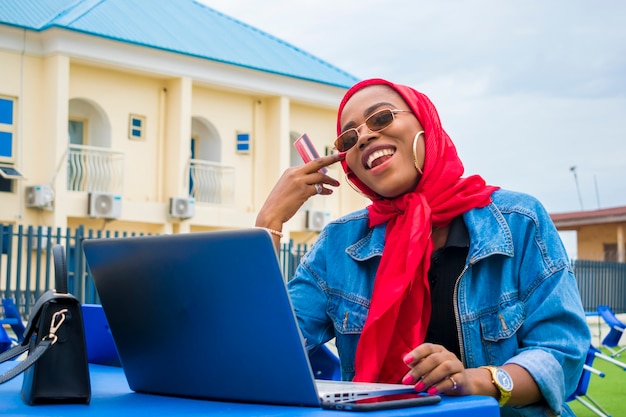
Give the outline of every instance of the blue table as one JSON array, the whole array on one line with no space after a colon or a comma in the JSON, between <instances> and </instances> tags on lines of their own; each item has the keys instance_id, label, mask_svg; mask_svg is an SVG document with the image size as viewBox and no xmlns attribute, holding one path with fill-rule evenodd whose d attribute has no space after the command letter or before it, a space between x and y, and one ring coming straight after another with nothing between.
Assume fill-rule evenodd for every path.
<instances>
[{"instance_id":1,"label":"blue table","mask_svg":"<svg viewBox=\"0 0 626 417\"><path fill-rule=\"evenodd\" d=\"M347 417L350 413L338 411L327 411L320 408L277 406L197 400L135 393L129 389L122 368L99 365L90 365L92 389L91 405L50 405L28 406L23 403L19 395L22 380L20 376L0 386L0 416L57 416L61 417L78 416L112 416L116 417L129 415L136 416L142 415L187 416L284 416ZM460 416L499 417L499 409L496 400L490 397L444 397L441 403L429 406L364 413L368 415L403 416L428 416L445 417ZM9 362L0 365L0 374L15 365Z\"/></svg>"}]
</instances>

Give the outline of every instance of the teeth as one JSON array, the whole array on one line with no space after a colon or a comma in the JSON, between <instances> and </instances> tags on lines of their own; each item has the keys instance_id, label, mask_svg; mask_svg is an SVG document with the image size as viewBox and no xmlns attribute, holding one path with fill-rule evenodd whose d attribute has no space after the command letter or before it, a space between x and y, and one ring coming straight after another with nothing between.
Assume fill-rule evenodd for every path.
<instances>
[{"instance_id":1,"label":"teeth","mask_svg":"<svg viewBox=\"0 0 626 417\"><path fill-rule=\"evenodd\" d=\"M372 169L372 162L381 157L389 155L394 155L395 151L391 149L382 149L384 150L379 150L374 152L368 157L367 164L368 168Z\"/></svg>"}]
</instances>

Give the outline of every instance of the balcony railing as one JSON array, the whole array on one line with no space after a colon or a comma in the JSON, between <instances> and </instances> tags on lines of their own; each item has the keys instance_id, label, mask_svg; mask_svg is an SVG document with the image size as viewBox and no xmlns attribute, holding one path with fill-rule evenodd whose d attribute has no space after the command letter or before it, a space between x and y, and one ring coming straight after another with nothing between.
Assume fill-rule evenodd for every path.
<instances>
[{"instance_id":1,"label":"balcony railing","mask_svg":"<svg viewBox=\"0 0 626 417\"><path fill-rule=\"evenodd\" d=\"M220 205L232 205L234 202L235 178L235 167L219 163L194 159L190 159L190 174L191 194L196 202Z\"/></svg>"},{"instance_id":2,"label":"balcony railing","mask_svg":"<svg viewBox=\"0 0 626 417\"><path fill-rule=\"evenodd\" d=\"M70 145L68 155L68 177L67 188L71 191L122 193L124 172L124 153L100 147L77 145ZM190 189L191 195L197 203L204 203L220 205L232 205L234 201L235 177L235 167L219 163L194 159L190 159Z\"/></svg>"},{"instance_id":3,"label":"balcony railing","mask_svg":"<svg viewBox=\"0 0 626 417\"><path fill-rule=\"evenodd\" d=\"M124 171L124 153L105 148L99 147L79 145L70 145L68 155L68 179L67 188L71 191L102 192L121 194L122 190Z\"/></svg>"}]
</instances>

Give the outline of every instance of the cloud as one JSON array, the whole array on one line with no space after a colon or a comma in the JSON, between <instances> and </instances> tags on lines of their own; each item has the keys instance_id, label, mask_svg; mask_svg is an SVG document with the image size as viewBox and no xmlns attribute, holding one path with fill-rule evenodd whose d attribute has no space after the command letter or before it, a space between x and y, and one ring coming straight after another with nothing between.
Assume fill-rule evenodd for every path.
<instances>
[{"instance_id":1,"label":"cloud","mask_svg":"<svg viewBox=\"0 0 626 417\"><path fill-rule=\"evenodd\" d=\"M626 25L622 22L626 12L626 2L594 3L582 0L503 2L496 0L461 1L399 0L392 2L369 0L327 0L305 1L267 0L261 3L250 0L202 0L208 5L280 38L360 78L381 77L413 86L427 94L438 108L443 125L457 145L468 174L479 173L491 183L535 195L553 212L580 210L576 186L570 167L576 164L580 190L585 209L626 205L626 187L624 179L626 147L626 131L623 120L626 113Z\"/></svg>"}]
</instances>

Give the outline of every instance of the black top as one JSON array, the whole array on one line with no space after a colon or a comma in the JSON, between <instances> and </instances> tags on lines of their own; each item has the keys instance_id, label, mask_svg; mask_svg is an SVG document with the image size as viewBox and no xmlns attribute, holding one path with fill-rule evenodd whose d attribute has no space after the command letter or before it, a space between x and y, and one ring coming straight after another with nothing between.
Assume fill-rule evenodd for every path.
<instances>
[{"instance_id":1,"label":"black top","mask_svg":"<svg viewBox=\"0 0 626 417\"><path fill-rule=\"evenodd\" d=\"M461 215L452 220L445 245L434 251L431 257L431 264L428 275L430 285L432 309L431 317L426 337L426 342L440 344L460 358L459 336L454 311L454 290L455 284L461 273L465 264L469 248L469 233Z\"/></svg>"}]
</instances>

